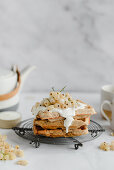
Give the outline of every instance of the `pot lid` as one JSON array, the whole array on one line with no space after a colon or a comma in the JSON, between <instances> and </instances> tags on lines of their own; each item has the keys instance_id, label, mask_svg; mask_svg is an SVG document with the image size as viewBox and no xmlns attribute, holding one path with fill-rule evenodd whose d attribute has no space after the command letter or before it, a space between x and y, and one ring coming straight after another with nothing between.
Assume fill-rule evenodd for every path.
<instances>
[{"instance_id":1,"label":"pot lid","mask_svg":"<svg viewBox=\"0 0 114 170\"><path fill-rule=\"evenodd\" d=\"M7 69L0 68L0 79L6 79L11 77L16 73L12 71Z\"/></svg>"}]
</instances>

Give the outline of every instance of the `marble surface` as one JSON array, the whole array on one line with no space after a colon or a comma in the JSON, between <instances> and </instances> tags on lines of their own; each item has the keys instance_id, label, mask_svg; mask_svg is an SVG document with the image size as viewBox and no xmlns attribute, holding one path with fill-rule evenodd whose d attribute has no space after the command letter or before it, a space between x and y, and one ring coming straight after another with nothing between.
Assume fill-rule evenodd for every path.
<instances>
[{"instance_id":1,"label":"marble surface","mask_svg":"<svg viewBox=\"0 0 114 170\"><path fill-rule=\"evenodd\" d=\"M34 169L44 170L49 170L47 169L54 170L63 170L63 169L67 170L72 169L70 170L75 170L77 169L82 170L86 169L87 170L92 170L90 169L96 170L100 169L101 170L108 170L106 169L113 170L114 168L114 163L113 159L114 157L114 153L113 151L109 151L107 152L103 151L98 148L100 144L101 143L105 141L106 142L111 142L114 138L114 137L110 136L111 131L109 125L107 121L102 119L99 112L99 102L100 98L99 94L95 93L72 93L72 97L78 98L92 105L98 113L98 114L91 118L101 124L106 130L100 137L92 141L84 143L82 147L78 150L74 150L74 146L72 145L55 145L41 144L39 149L35 149L32 145L29 144L29 141L23 139L15 134L13 130L10 130L0 129L0 133L2 134L6 134L8 138L8 142L13 145L17 145L16 144L20 145L20 148L24 150L25 155L23 159L28 160L29 164L25 167L21 167L15 164L17 160L11 161L0 161L0 167L3 167L1 168L7 170L11 169L14 170L18 170L21 168L25 170L29 170ZM37 101L41 100L43 97L48 95L48 93L26 93L21 95L20 105L18 109L18 110L22 115L22 120L33 117L30 111L33 104Z\"/></svg>"},{"instance_id":2,"label":"marble surface","mask_svg":"<svg viewBox=\"0 0 114 170\"><path fill-rule=\"evenodd\" d=\"M26 65L30 64L33 65L37 65L37 70L33 73L30 76L26 83L26 87L24 87L24 91L44 91L48 90L53 86L60 89L65 85L67 85L69 90L90 92L91 91L98 92L101 86L105 84L114 83L113 75L114 53L114 47L113 49L114 41L114 0L98 0L94 1L88 0L27 0L11 0L9 1L5 0L0 2L0 67L4 67L9 68L13 64L18 64L21 69Z\"/></svg>"}]
</instances>

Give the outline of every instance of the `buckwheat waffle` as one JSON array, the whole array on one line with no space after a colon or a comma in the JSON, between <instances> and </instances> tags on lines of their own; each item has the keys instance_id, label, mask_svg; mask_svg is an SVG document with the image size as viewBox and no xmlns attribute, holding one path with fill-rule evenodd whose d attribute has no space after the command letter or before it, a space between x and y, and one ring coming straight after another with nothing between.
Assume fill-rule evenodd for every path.
<instances>
[{"instance_id":1,"label":"buckwheat waffle","mask_svg":"<svg viewBox=\"0 0 114 170\"><path fill-rule=\"evenodd\" d=\"M76 100L77 103L77 101L83 104L86 104L85 108L83 109L79 109L75 111L75 115L74 118L78 118L76 119L81 118L85 118L92 115L96 113L93 107L89 105L87 105L87 104L79 100ZM51 120L54 119L52 120L56 119L54 120L63 119L65 118L61 117L59 113L55 112L50 112L46 110L47 111L42 112L44 111L40 111L38 115L37 114L37 118L39 118L43 120L46 119Z\"/></svg>"},{"instance_id":2,"label":"buckwheat waffle","mask_svg":"<svg viewBox=\"0 0 114 170\"><path fill-rule=\"evenodd\" d=\"M70 132L66 133L66 130L60 129L55 129L51 130L45 129L41 129L41 127L37 126L33 126L33 130L35 135L41 135L49 137L68 137L79 136L84 135L88 133L88 129L87 126L83 126L78 129L72 128L74 129L70 129L69 127L69 131Z\"/></svg>"},{"instance_id":3,"label":"buckwheat waffle","mask_svg":"<svg viewBox=\"0 0 114 170\"><path fill-rule=\"evenodd\" d=\"M48 120L39 120L35 119L34 122L34 126L39 126L43 128L44 129L59 129L57 128L61 129L60 128L64 130L65 128L64 124L64 120L60 120L51 122ZM80 120L74 119L71 126L68 128L78 128L82 126L87 125L90 123L90 118L89 117L82 120Z\"/></svg>"},{"instance_id":4,"label":"buckwheat waffle","mask_svg":"<svg viewBox=\"0 0 114 170\"><path fill-rule=\"evenodd\" d=\"M96 113L93 107L79 100L75 100L68 94L70 93L62 94L59 92L51 92L49 98L47 98L43 99L40 103L36 103L32 108L32 113L35 114L35 118L33 124L33 130L35 135L41 135L49 137L70 137L84 135L88 133L88 126L90 122L90 116Z\"/></svg>"}]
</instances>

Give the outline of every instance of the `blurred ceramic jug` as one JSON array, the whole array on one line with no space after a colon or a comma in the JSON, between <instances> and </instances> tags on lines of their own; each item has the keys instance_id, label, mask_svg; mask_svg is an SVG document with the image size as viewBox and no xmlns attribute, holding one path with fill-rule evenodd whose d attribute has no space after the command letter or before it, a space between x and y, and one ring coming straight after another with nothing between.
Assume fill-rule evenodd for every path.
<instances>
[{"instance_id":1,"label":"blurred ceramic jug","mask_svg":"<svg viewBox=\"0 0 114 170\"><path fill-rule=\"evenodd\" d=\"M2 111L11 110L12 110L12 111L17 109L19 102L19 97L20 91L24 83L24 81L28 76L30 72L36 68L36 66L28 66L25 68L20 72L19 71L17 67L17 66L13 65L15 66L12 66L11 70L7 70L2 68L0 68L0 112Z\"/></svg>"}]
</instances>

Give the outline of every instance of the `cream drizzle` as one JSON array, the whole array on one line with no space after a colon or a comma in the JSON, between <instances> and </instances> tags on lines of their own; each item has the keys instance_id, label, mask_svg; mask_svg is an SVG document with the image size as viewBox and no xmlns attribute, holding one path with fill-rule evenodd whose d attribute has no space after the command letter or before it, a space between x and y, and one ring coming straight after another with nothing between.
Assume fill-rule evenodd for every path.
<instances>
[{"instance_id":1,"label":"cream drizzle","mask_svg":"<svg viewBox=\"0 0 114 170\"><path fill-rule=\"evenodd\" d=\"M80 106L75 107L77 108L74 107L70 108L70 107L66 109L56 108L54 108L50 111L53 113L54 112L58 112L60 115L61 116L65 118L64 123L65 128L66 126L66 133L68 133L68 130L69 126L73 123L71 122L75 119L73 118L75 115L75 111L80 109L84 109L86 105L87 104L85 104L78 102L76 103L80 105ZM39 111L43 111L44 112L47 108L48 107L41 106L37 107L33 106L32 111L33 115L37 116L35 115L37 115Z\"/></svg>"}]
</instances>

